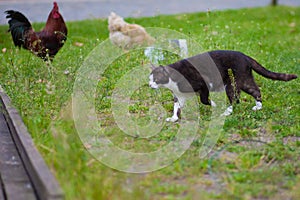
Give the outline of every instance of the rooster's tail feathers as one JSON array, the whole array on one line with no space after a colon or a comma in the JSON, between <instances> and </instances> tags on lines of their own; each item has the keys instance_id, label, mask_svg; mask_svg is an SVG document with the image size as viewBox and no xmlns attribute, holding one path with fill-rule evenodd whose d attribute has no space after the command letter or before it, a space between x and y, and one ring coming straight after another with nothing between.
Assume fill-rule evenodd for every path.
<instances>
[{"instance_id":1,"label":"rooster's tail feathers","mask_svg":"<svg viewBox=\"0 0 300 200\"><path fill-rule=\"evenodd\" d=\"M9 25L9 31L11 32L12 36L15 46L17 46L21 47L24 43L24 33L28 30L32 28L31 25L31 24L27 18L21 13L17 11L11 10L9 10L4 12L8 15L5 17L11 19L8 21Z\"/></svg>"}]
</instances>

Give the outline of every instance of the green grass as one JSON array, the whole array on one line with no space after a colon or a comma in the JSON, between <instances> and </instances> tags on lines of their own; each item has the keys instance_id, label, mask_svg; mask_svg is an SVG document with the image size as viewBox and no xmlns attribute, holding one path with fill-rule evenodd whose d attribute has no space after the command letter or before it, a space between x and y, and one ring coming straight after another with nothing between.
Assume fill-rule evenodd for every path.
<instances>
[{"instance_id":1,"label":"green grass","mask_svg":"<svg viewBox=\"0 0 300 200\"><path fill-rule=\"evenodd\" d=\"M235 106L234 114L226 118L223 130L216 146L207 158L199 159L198 155L209 119L210 109L201 105L200 109L202 114L196 139L186 153L171 165L161 170L145 174L129 174L110 169L96 160L87 150L90 144L82 144L79 138L72 120L70 102L76 73L86 57L95 47L108 38L107 21L99 19L76 22L68 22L69 34L66 44L58 54L52 64L48 66L29 52L14 47L7 26L0 26L0 50L6 48L6 52L0 53L0 83L11 98L15 106L19 111L33 138L35 143L64 190L67 199L275 199L299 199L300 169L300 117L300 85L298 79L287 83L268 80L255 74L255 78L261 89L263 100L263 110L256 112L251 111L254 101L249 95L241 94L241 104ZM191 36L206 50L229 49L241 51L253 57L270 70L291 73L300 74L300 8L278 6L259 8L164 16L163 15L149 18L130 18L125 20L149 27L161 27L175 30ZM98 116L105 128L105 135L122 148L134 151L153 150L163 146L174 139L179 124L167 124L160 134L147 139L135 138L123 134L115 123L111 114L109 98L116 83L121 76L138 64L141 56L138 52L130 52L117 59L105 73L97 88L96 108ZM145 124L150 120L145 116L154 100L162 101L170 116L172 109L171 93L163 90L159 96L147 87L143 87L131 96L135 103L130 106L130 112L138 123ZM33 24L37 31L44 24ZM83 46L77 45L82 42Z\"/></svg>"}]
</instances>

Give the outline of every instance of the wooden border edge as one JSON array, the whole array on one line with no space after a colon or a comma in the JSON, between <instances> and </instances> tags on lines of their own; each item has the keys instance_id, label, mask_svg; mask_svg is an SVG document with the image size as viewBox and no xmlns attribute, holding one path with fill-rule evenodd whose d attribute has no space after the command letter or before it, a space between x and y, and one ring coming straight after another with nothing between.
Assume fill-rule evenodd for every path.
<instances>
[{"instance_id":1,"label":"wooden border edge","mask_svg":"<svg viewBox=\"0 0 300 200\"><path fill-rule=\"evenodd\" d=\"M4 106L4 114L10 129L21 158L23 162L31 180L33 184L39 199L53 200L57 200L64 199L64 194L53 174L50 171L44 160L41 155L38 151L34 144L32 139L24 123L17 110L13 107L9 98L4 91L0 85L0 99Z\"/></svg>"}]
</instances>

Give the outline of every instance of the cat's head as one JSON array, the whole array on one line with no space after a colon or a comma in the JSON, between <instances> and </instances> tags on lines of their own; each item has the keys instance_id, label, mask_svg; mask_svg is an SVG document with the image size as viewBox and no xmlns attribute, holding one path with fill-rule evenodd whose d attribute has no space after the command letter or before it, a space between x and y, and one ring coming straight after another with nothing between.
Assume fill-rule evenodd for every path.
<instances>
[{"instance_id":1,"label":"cat's head","mask_svg":"<svg viewBox=\"0 0 300 200\"><path fill-rule=\"evenodd\" d=\"M167 67L162 66L156 67L152 65L152 71L149 77L149 86L154 89L156 89L165 85L169 83L170 79L169 73L166 68Z\"/></svg>"}]
</instances>

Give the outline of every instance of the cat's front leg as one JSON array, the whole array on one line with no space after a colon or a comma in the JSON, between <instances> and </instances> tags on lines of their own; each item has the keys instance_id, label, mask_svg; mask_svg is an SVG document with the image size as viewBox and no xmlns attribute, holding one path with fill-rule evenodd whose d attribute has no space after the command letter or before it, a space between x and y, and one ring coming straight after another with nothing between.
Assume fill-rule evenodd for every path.
<instances>
[{"instance_id":1,"label":"cat's front leg","mask_svg":"<svg viewBox=\"0 0 300 200\"><path fill-rule=\"evenodd\" d=\"M184 106L185 100L184 98L179 98L175 96L174 95L174 100L173 115L172 117L166 119L167 122L174 122L178 121L179 117L180 117L181 109Z\"/></svg>"},{"instance_id":2,"label":"cat's front leg","mask_svg":"<svg viewBox=\"0 0 300 200\"><path fill-rule=\"evenodd\" d=\"M174 122L178 121L179 117L179 113L181 112L180 107L180 106L179 102L174 102L173 115L173 116L166 119L167 122Z\"/></svg>"}]
</instances>

